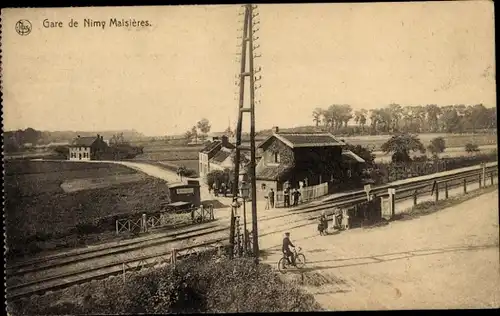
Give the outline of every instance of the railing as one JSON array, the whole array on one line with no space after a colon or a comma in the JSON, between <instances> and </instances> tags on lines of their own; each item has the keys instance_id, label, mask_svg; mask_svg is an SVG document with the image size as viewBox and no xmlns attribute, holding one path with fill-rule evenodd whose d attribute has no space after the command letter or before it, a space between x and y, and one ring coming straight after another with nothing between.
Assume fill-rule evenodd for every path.
<instances>
[{"instance_id":1,"label":"railing","mask_svg":"<svg viewBox=\"0 0 500 316\"><path fill-rule=\"evenodd\" d=\"M203 205L198 208L192 208L186 212L178 213L165 211L151 214L143 214L122 219L117 219L115 225L117 235L124 232L139 233L147 232L152 229L168 226L176 226L181 224L198 223L211 221L215 219L213 205L209 204L210 205L203 206Z\"/></svg>"},{"instance_id":2,"label":"railing","mask_svg":"<svg viewBox=\"0 0 500 316\"><path fill-rule=\"evenodd\" d=\"M328 194L328 183L323 183L315 186L307 187L306 187L299 190L300 193L301 191L301 198L303 202L307 202L317 198Z\"/></svg>"},{"instance_id":3,"label":"railing","mask_svg":"<svg viewBox=\"0 0 500 316\"><path fill-rule=\"evenodd\" d=\"M312 186L304 187L298 190L300 192L299 203L307 202L318 198L324 196L328 194L328 183L323 183L318 185ZM285 203L284 195L283 191L277 191L275 197L275 207L279 208L280 207L284 207L284 201ZM290 191L290 205L294 204L293 203L293 193L294 192Z\"/></svg>"},{"instance_id":4,"label":"railing","mask_svg":"<svg viewBox=\"0 0 500 316\"><path fill-rule=\"evenodd\" d=\"M371 198L380 198L380 208L370 210L370 212L379 212L379 215L375 215L386 219L390 219L398 213L402 213L396 211L396 201L407 200L413 199L413 206L419 204L419 198L426 196L434 196L435 201L442 200L444 192L444 199L450 198L450 190L463 187L463 193L467 194L471 184L479 183L478 189L494 185L498 174L498 165L486 167L485 165L480 168L459 173L406 183L387 185L374 189L368 192L355 192L349 197L341 197L341 200L333 207L337 209L347 209L353 211L363 207L367 202L367 196L371 196Z\"/></svg>"}]
</instances>

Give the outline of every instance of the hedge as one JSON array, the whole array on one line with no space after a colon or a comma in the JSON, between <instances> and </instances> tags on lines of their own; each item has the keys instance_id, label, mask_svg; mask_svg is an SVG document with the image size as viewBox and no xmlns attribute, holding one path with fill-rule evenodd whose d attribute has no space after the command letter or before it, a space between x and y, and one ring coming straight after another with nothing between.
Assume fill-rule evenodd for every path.
<instances>
[{"instance_id":1,"label":"hedge","mask_svg":"<svg viewBox=\"0 0 500 316\"><path fill-rule=\"evenodd\" d=\"M36 296L8 304L8 310L14 314L97 314L188 313L255 312L313 311L321 309L312 296L303 292L294 285L285 283L268 265L263 264L255 265L251 260L245 259L230 260L223 258L215 260L205 253L178 262L176 269L171 266L148 270L137 273L128 273L124 284L121 276L88 283L40 296Z\"/></svg>"}]
</instances>

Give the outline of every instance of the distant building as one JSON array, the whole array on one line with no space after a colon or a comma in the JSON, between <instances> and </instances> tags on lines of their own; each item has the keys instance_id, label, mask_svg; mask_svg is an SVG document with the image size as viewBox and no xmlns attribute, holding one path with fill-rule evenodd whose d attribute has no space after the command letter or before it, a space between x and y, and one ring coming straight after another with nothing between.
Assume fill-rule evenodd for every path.
<instances>
[{"instance_id":1,"label":"distant building","mask_svg":"<svg viewBox=\"0 0 500 316\"><path fill-rule=\"evenodd\" d=\"M102 136L98 134L96 137L81 137L79 135L70 143L69 148L69 160L99 160L101 156L106 150L108 148L108 144L104 140Z\"/></svg>"},{"instance_id":2,"label":"distant building","mask_svg":"<svg viewBox=\"0 0 500 316\"><path fill-rule=\"evenodd\" d=\"M222 138L222 137L226 137L229 143L234 144L235 144L236 140L236 138L231 134L233 133L229 134L226 132L213 132L209 134L208 133L206 140L212 142L223 139Z\"/></svg>"},{"instance_id":3,"label":"distant building","mask_svg":"<svg viewBox=\"0 0 500 316\"><path fill-rule=\"evenodd\" d=\"M278 127L275 127L272 135L268 137L257 146L261 158L257 164L256 171L257 188L260 196L272 188L276 191L282 191L287 185L296 189L301 181L307 186L315 185L333 180L336 172L340 173L345 172L342 162L349 161L356 163L364 163L363 159L352 152L344 149L345 143L329 133L280 133Z\"/></svg>"},{"instance_id":4,"label":"distant building","mask_svg":"<svg viewBox=\"0 0 500 316\"><path fill-rule=\"evenodd\" d=\"M199 171L200 177L204 178L210 171L216 170L233 169L234 167L233 163L236 150L234 145L230 143L227 136L224 135L219 138L211 142L204 148L199 152ZM240 150L240 154L248 159L246 152ZM240 170L244 168L243 162L240 166Z\"/></svg>"}]
</instances>

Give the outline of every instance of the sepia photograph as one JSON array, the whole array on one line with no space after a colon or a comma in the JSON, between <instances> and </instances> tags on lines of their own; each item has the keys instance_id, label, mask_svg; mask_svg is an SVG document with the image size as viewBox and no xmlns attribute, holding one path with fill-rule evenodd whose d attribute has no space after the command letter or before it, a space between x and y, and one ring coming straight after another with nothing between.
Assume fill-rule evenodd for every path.
<instances>
[{"instance_id":1,"label":"sepia photograph","mask_svg":"<svg viewBox=\"0 0 500 316\"><path fill-rule=\"evenodd\" d=\"M146 314L491 309L500 309L500 269L494 1L458 1L339 3L6 8L1 11L1 45L4 229L4 304L7 315L131 315Z\"/></svg>"}]
</instances>

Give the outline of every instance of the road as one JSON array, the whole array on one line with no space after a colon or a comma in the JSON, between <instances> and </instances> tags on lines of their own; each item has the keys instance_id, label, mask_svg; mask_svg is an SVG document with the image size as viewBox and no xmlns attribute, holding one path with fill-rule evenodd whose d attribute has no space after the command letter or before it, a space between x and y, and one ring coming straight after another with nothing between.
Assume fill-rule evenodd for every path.
<instances>
[{"instance_id":1,"label":"road","mask_svg":"<svg viewBox=\"0 0 500 316\"><path fill-rule=\"evenodd\" d=\"M448 308L500 308L500 298L498 190L478 197L451 208L408 221L393 222L387 226L370 229L358 229L327 236L319 236L311 226L292 230L292 241L303 248L308 261L304 276L308 284L304 286L325 309L333 310L435 309ZM260 239L261 247L268 254L264 261L275 266L280 257L281 235L269 235ZM301 279L299 274L289 273L284 276L293 280Z\"/></svg>"}]
</instances>

